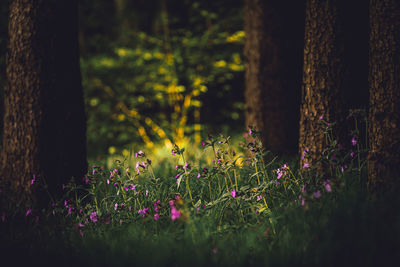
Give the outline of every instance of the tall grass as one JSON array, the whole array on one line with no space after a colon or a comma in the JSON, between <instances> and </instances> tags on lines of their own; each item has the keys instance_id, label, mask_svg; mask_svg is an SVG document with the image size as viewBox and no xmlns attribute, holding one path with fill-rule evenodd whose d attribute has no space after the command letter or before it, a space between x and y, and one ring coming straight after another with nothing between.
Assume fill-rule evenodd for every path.
<instances>
[{"instance_id":1,"label":"tall grass","mask_svg":"<svg viewBox=\"0 0 400 267\"><path fill-rule=\"evenodd\" d=\"M250 128L247 140L242 146L243 150L230 144L230 137L211 136L203 142L201 149L211 152L212 160L197 159L187 156L187 151L194 148L174 146L170 153L170 160L158 165L143 151L138 151L130 160L117 161L110 170L96 164L83 180L85 184L79 185L72 181L65 186L65 197L42 211L15 211L12 216L8 214L1 224L3 240L1 250L16 262L22 259L68 266L77 265L99 265L104 266L129 265L160 266L164 265L185 266L257 265L288 266L341 266L345 265L368 266L380 266L397 261L396 255L399 251L400 219L399 199L397 188L378 198L371 197L367 192L365 184L366 149L354 131L349 138L349 146L341 145L331 136L326 152L321 158L329 168L329 176L322 177L315 169L304 166L299 167L297 157L287 161L266 156L254 128Z\"/></svg>"}]
</instances>

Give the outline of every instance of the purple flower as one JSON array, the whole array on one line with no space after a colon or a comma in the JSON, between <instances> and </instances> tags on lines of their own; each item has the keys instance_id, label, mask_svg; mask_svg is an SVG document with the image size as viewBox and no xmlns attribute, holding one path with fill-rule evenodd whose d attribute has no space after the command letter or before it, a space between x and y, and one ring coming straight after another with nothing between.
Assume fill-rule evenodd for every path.
<instances>
[{"instance_id":1,"label":"purple flower","mask_svg":"<svg viewBox=\"0 0 400 267\"><path fill-rule=\"evenodd\" d=\"M350 156L352 158L354 158L355 154L353 151L351 151Z\"/></svg>"},{"instance_id":2,"label":"purple flower","mask_svg":"<svg viewBox=\"0 0 400 267\"><path fill-rule=\"evenodd\" d=\"M126 186L125 185L124 189L127 193L129 190L130 189Z\"/></svg>"},{"instance_id":3,"label":"purple flower","mask_svg":"<svg viewBox=\"0 0 400 267\"><path fill-rule=\"evenodd\" d=\"M90 220L94 223L95 223L99 220L98 219L96 211L92 212L90 214Z\"/></svg>"},{"instance_id":4,"label":"purple flower","mask_svg":"<svg viewBox=\"0 0 400 267\"><path fill-rule=\"evenodd\" d=\"M116 182L112 185L117 188L118 187L118 183Z\"/></svg>"},{"instance_id":5,"label":"purple flower","mask_svg":"<svg viewBox=\"0 0 400 267\"><path fill-rule=\"evenodd\" d=\"M323 182L326 191L329 192L331 192L332 191L331 186L329 182L331 181L329 180L325 181L324 180L324 184Z\"/></svg>"},{"instance_id":6,"label":"purple flower","mask_svg":"<svg viewBox=\"0 0 400 267\"><path fill-rule=\"evenodd\" d=\"M236 191L233 189L231 192L232 197L235 198L236 198Z\"/></svg>"},{"instance_id":7,"label":"purple flower","mask_svg":"<svg viewBox=\"0 0 400 267\"><path fill-rule=\"evenodd\" d=\"M351 141L353 146L356 146L357 144L357 142L356 137L358 136L354 135L353 136Z\"/></svg>"},{"instance_id":8,"label":"purple flower","mask_svg":"<svg viewBox=\"0 0 400 267\"><path fill-rule=\"evenodd\" d=\"M264 196L261 195L257 196L257 201L260 201L263 197Z\"/></svg>"},{"instance_id":9,"label":"purple flower","mask_svg":"<svg viewBox=\"0 0 400 267\"><path fill-rule=\"evenodd\" d=\"M317 191L313 193L313 197L316 199L320 198L321 196L321 192L322 191L318 190Z\"/></svg>"},{"instance_id":10,"label":"purple flower","mask_svg":"<svg viewBox=\"0 0 400 267\"><path fill-rule=\"evenodd\" d=\"M136 190L136 185L132 184L130 184L129 187L130 190Z\"/></svg>"},{"instance_id":11,"label":"purple flower","mask_svg":"<svg viewBox=\"0 0 400 267\"><path fill-rule=\"evenodd\" d=\"M31 185L33 185L36 180L35 174L34 173L33 178L31 181Z\"/></svg>"},{"instance_id":12,"label":"purple flower","mask_svg":"<svg viewBox=\"0 0 400 267\"><path fill-rule=\"evenodd\" d=\"M325 117L322 115L318 118L321 120Z\"/></svg>"},{"instance_id":13,"label":"purple flower","mask_svg":"<svg viewBox=\"0 0 400 267\"><path fill-rule=\"evenodd\" d=\"M137 174L139 175L140 173L140 169L139 168L140 164L141 163L137 162L135 167L136 169Z\"/></svg>"},{"instance_id":14,"label":"purple flower","mask_svg":"<svg viewBox=\"0 0 400 267\"><path fill-rule=\"evenodd\" d=\"M306 155L309 151L308 147L307 149L306 147L303 151L301 159L304 160L304 159Z\"/></svg>"},{"instance_id":15,"label":"purple flower","mask_svg":"<svg viewBox=\"0 0 400 267\"><path fill-rule=\"evenodd\" d=\"M203 140L202 142L202 146L205 146L205 142Z\"/></svg>"},{"instance_id":16,"label":"purple flower","mask_svg":"<svg viewBox=\"0 0 400 267\"><path fill-rule=\"evenodd\" d=\"M176 155L174 151L172 151L172 156L175 156Z\"/></svg>"},{"instance_id":17,"label":"purple flower","mask_svg":"<svg viewBox=\"0 0 400 267\"><path fill-rule=\"evenodd\" d=\"M145 192L145 196L148 196L149 192L146 188Z\"/></svg>"},{"instance_id":18,"label":"purple flower","mask_svg":"<svg viewBox=\"0 0 400 267\"><path fill-rule=\"evenodd\" d=\"M92 166L92 175L95 175L95 168L96 167Z\"/></svg>"},{"instance_id":19,"label":"purple flower","mask_svg":"<svg viewBox=\"0 0 400 267\"><path fill-rule=\"evenodd\" d=\"M309 168L310 167L309 163L305 162L303 166L303 168Z\"/></svg>"},{"instance_id":20,"label":"purple flower","mask_svg":"<svg viewBox=\"0 0 400 267\"><path fill-rule=\"evenodd\" d=\"M251 136L253 132L251 128L250 128L248 132L250 136Z\"/></svg>"},{"instance_id":21,"label":"purple flower","mask_svg":"<svg viewBox=\"0 0 400 267\"><path fill-rule=\"evenodd\" d=\"M26 211L25 217L26 216L27 216L31 214L31 212L32 212L30 208Z\"/></svg>"},{"instance_id":22,"label":"purple flower","mask_svg":"<svg viewBox=\"0 0 400 267\"><path fill-rule=\"evenodd\" d=\"M175 221L175 220L180 218L181 214L179 210L177 210L175 206L171 206L171 220Z\"/></svg>"},{"instance_id":23,"label":"purple flower","mask_svg":"<svg viewBox=\"0 0 400 267\"><path fill-rule=\"evenodd\" d=\"M135 158L140 157L144 157L145 155L143 151L141 150L136 153L135 154Z\"/></svg>"},{"instance_id":24,"label":"purple flower","mask_svg":"<svg viewBox=\"0 0 400 267\"><path fill-rule=\"evenodd\" d=\"M200 172L199 174L198 172L197 178L200 178L201 176Z\"/></svg>"},{"instance_id":25,"label":"purple flower","mask_svg":"<svg viewBox=\"0 0 400 267\"><path fill-rule=\"evenodd\" d=\"M279 169L276 170L277 174L277 179L279 179L283 176L283 172Z\"/></svg>"},{"instance_id":26,"label":"purple flower","mask_svg":"<svg viewBox=\"0 0 400 267\"><path fill-rule=\"evenodd\" d=\"M159 218L160 217L158 213L157 213L155 214L154 215L154 219L156 222Z\"/></svg>"}]
</instances>

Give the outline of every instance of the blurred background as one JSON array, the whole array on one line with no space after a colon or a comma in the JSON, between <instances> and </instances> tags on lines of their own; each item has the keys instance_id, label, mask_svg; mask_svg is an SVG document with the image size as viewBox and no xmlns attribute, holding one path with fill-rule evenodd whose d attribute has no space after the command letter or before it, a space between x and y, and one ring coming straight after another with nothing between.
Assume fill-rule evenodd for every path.
<instances>
[{"instance_id":1,"label":"blurred background","mask_svg":"<svg viewBox=\"0 0 400 267\"><path fill-rule=\"evenodd\" d=\"M244 78L243 47L244 43L243 20L243 2L239 0L224 1L220 0L80 0L79 40L80 44L82 81L84 90L87 120L87 141L89 162L108 158L112 159L118 156L130 157L134 151L144 150L151 154L158 154L162 151L170 151L173 142L181 145L194 144L199 146L208 133L222 133L233 136L241 136L245 129L244 120ZM8 1L0 1L0 94L5 82L5 57L7 42Z\"/></svg>"}]
</instances>

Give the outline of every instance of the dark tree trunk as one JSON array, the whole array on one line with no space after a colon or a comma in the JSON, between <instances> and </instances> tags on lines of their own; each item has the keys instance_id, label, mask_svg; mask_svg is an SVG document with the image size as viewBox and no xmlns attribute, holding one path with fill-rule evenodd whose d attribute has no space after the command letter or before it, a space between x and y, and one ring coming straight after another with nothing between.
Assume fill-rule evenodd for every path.
<instances>
[{"instance_id":1,"label":"dark tree trunk","mask_svg":"<svg viewBox=\"0 0 400 267\"><path fill-rule=\"evenodd\" d=\"M79 64L77 14L77 0L12 0L10 4L9 27L9 47L7 57L7 85L5 89L5 106L3 144L1 155L1 175L3 188L9 196L15 196L24 205L31 205L38 201L48 200L39 189L38 184L46 181L50 193L54 196L61 194L61 184L71 177L81 179L87 170L86 153L86 139L85 116ZM32 175L37 177L37 181L31 186Z\"/></svg>"},{"instance_id":2,"label":"dark tree trunk","mask_svg":"<svg viewBox=\"0 0 400 267\"><path fill-rule=\"evenodd\" d=\"M400 171L400 2L395 0L370 0L370 63L369 70L370 96L369 119L369 144L370 148L368 158L368 174L370 189L374 191L382 186L391 184L391 178L398 178Z\"/></svg>"},{"instance_id":3,"label":"dark tree trunk","mask_svg":"<svg viewBox=\"0 0 400 267\"><path fill-rule=\"evenodd\" d=\"M321 122L321 118L326 121L331 122L337 122L342 115L340 103L342 98L340 92L341 81L342 77L341 70L341 59L342 47L338 17L337 1L333 0L320 1L318 0L308 0L306 8L304 57L302 99L300 114L300 125L299 150L302 155L305 149L309 150L308 155L300 163L303 168L305 162L311 166L315 165L327 144L325 136L323 133L325 127Z\"/></svg>"},{"instance_id":4,"label":"dark tree trunk","mask_svg":"<svg viewBox=\"0 0 400 267\"><path fill-rule=\"evenodd\" d=\"M258 130L262 132L261 137L264 147L274 153L283 154L297 151L298 129L298 110L299 106L302 58L304 15L304 1L275 1L245 0L245 22L244 27L246 35L244 52L246 59L246 71L245 75L246 87L245 91L246 113L246 126L256 126Z\"/></svg>"}]
</instances>

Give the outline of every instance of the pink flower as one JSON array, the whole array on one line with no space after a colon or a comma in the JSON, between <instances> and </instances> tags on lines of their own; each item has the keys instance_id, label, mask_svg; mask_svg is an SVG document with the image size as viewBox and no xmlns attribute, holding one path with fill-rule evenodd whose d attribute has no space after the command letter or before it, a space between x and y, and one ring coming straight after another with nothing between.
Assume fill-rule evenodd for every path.
<instances>
[{"instance_id":1,"label":"pink flower","mask_svg":"<svg viewBox=\"0 0 400 267\"><path fill-rule=\"evenodd\" d=\"M325 182L323 183L326 191L329 192L331 192L332 191L331 186L329 182L330 182L328 179L327 181L323 181Z\"/></svg>"},{"instance_id":2,"label":"pink flower","mask_svg":"<svg viewBox=\"0 0 400 267\"><path fill-rule=\"evenodd\" d=\"M307 149L306 147L303 151L301 159L304 160L305 156L309 151L308 147Z\"/></svg>"},{"instance_id":3,"label":"pink flower","mask_svg":"<svg viewBox=\"0 0 400 267\"><path fill-rule=\"evenodd\" d=\"M108 179L106 180L107 184L110 184L110 180Z\"/></svg>"},{"instance_id":4,"label":"pink flower","mask_svg":"<svg viewBox=\"0 0 400 267\"><path fill-rule=\"evenodd\" d=\"M92 175L95 175L95 168L96 167L92 166Z\"/></svg>"},{"instance_id":5,"label":"pink flower","mask_svg":"<svg viewBox=\"0 0 400 267\"><path fill-rule=\"evenodd\" d=\"M179 210L177 210L175 206L171 206L171 220L175 221L176 219L180 218L181 214Z\"/></svg>"},{"instance_id":6,"label":"pink flower","mask_svg":"<svg viewBox=\"0 0 400 267\"><path fill-rule=\"evenodd\" d=\"M261 195L257 196L257 201L260 201L263 197L264 196Z\"/></svg>"},{"instance_id":7,"label":"pink flower","mask_svg":"<svg viewBox=\"0 0 400 267\"><path fill-rule=\"evenodd\" d=\"M114 208L114 210L117 210L118 209L118 205L119 204L115 203Z\"/></svg>"},{"instance_id":8,"label":"pink flower","mask_svg":"<svg viewBox=\"0 0 400 267\"><path fill-rule=\"evenodd\" d=\"M305 162L303 166L303 168L309 168L310 167L309 163Z\"/></svg>"},{"instance_id":9,"label":"pink flower","mask_svg":"<svg viewBox=\"0 0 400 267\"><path fill-rule=\"evenodd\" d=\"M199 174L198 172L197 178L200 178L201 176L200 172Z\"/></svg>"},{"instance_id":10,"label":"pink flower","mask_svg":"<svg viewBox=\"0 0 400 267\"><path fill-rule=\"evenodd\" d=\"M322 191L318 190L317 191L313 193L313 197L316 199L320 198L321 196L321 192Z\"/></svg>"},{"instance_id":11,"label":"pink flower","mask_svg":"<svg viewBox=\"0 0 400 267\"><path fill-rule=\"evenodd\" d=\"M31 181L31 185L33 185L33 183L34 183L36 179L35 175L33 175L33 179Z\"/></svg>"},{"instance_id":12,"label":"pink flower","mask_svg":"<svg viewBox=\"0 0 400 267\"><path fill-rule=\"evenodd\" d=\"M145 196L148 196L149 192L146 188L145 192Z\"/></svg>"},{"instance_id":13,"label":"pink flower","mask_svg":"<svg viewBox=\"0 0 400 267\"><path fill-rule=\"evenodd\" d=\"M157 213L155 214L154 215L154 219L156 222L159 218L160 217L158 213Z\"/></svg>"},{"instance_id":14,"label":"pink flower","mask_svg":"<svg viewBox=\"0 0 400 267\"><path fill-rule=\"evenodd\" d=\"M237 191L233 190L231 192L232 197L235 198L236 198L236 192Z\"/></svg>"},{"instance_id":15,"label":"pink flower","mask_svg":"<svg viewBox=\"0 0 400 267\"><path fill-rule=\"evenodd\" d=\"M202 142L202 146L205 146L205 142L203 140Z\"/></svg>"},{"instance_id":16,"label":"pink flower","mask_svg":"<svg viewBox=\"0 0 400 267\"><path fill-rule=\"evenodd\" d=\"M321 120L325 117L322 115L318 118Z\"/></svg>"},{"instance_id":17,"label":"pink flower","mask_svg":"<svg viewBox=\"0 0 400 267\"><path fill-rule=\"evenodd\" d=\"M351 151L350 156L352 158L354 158L355 154L353 151Z\"/></svg>"},{"instance_id":18,"label":"pink flower","mask_svg":"<svg viewBox=\"0 0 400 267\"><path fill-rule=\"evenodd\" d=\"M353 146L356 146L357 142L356 137L358 136L354 135L353 136L351 141Z\"/></svg>"},{"instance_id":19,"label":"pink flower","mask_svg":"<svg viewBox=\"0 0 400 267\"><path fill-rule=\"evenodd\" d=\"M91 212L90 216L90 220L94 223L96 223L98 220L97 214L94 210L94 212Z\"/></svg>"},{"instance_id":20,"label":"pink flower","mask_svg":"<svg viewBox=\"0 0 400 267\"><path fill-rule=\"evenodd\" d=\"M26 216L27 216L31 214L31 212L32 212L30 208L26 211L25 217Z\"/></svg>"}]
</instances>

